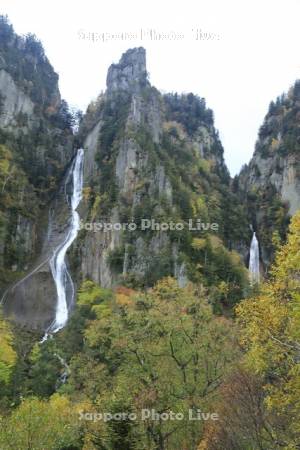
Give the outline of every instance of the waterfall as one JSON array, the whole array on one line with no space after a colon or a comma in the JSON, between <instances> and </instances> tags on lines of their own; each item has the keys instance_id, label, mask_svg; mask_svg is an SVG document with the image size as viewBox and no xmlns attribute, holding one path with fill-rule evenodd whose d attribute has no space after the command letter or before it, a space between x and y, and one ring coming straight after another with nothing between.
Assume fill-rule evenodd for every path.
<instances>
[{"instance_id":1,"label":"waterfall","mask_svg":"<svg viewBox=\"0 0 300 450\"><path fill-rule=\"evenodd\" d=\"M70 368L66 362L59 354L55 353L54 352L54 356L56 356L64 369L63 373L60 376L56 383L56 389L58 389L61 385L65 384L67 379L70 374L71 373Z\"/></svg>"},{"instance_id":2,"label":"waterfall","mask_svg":"<svg viewBox=\"0 0 300 450\"><path fill-rule=\"evenodd\" d=\"M71 196L71 223L66 238L63 243L58 246L53 252L50 262L51 271L55 282L57 294L56 316L50 331L54 333L63 328L67 321L69 313L68 309L68 305L73 303L74 297L74 286L66 264L65 257L67 251L77 236L80 225L80 218L78 213L76 210L82 198L83 176L83 163L84 153L83 149L79 149L76 157L68 174L72 176L73 188ZM71 288L70 298L67 300L67 286L68 284Z\"/></svg>"},{"instance_id":3,"label":"waterfall","mask_svg":"<svg viewBox=\"0 0 300 450\"><path fill-rule=\"evenodd\" d=\"M260 276L259 267L259 248L258 241L256 237L256 233L254 231L250 247L250 251L249 268L251 284L259 283Z\"/></svg>"}]
</instances>

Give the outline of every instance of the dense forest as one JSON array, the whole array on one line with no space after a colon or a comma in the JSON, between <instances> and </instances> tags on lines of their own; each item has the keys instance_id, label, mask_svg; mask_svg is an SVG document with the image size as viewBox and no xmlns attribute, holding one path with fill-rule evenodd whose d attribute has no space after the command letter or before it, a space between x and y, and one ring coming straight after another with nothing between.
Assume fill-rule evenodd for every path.
<instances>
[{"instance_id":1,"label":"dense forest","mask_svg":"<svg viewBox=\"0 0 300 450\"><path fill-rule=\"evenodd\" d=\"M21 331L1 318L1 449L184 449L296 449L299 442L299 319L300 214L292 219L287 243L279 248L268 280L255 292L236 306L232 318L214 314L208 300L208 292L203 286L191 284L181 289L173 278L163 278L150 291L142 292L119 286L116 290L104 289L89 280L84 281L79 290L76 310L65 329L42 344L28 331ZM189 420L189 414L196 418L199 411L216 415L218 420ZM142 410L153 411L159 416L141 417ZM173 412L180 420L165 419ZM100 414L111 413L105 421L100 419Z\"/></svg>"}]
</instances>

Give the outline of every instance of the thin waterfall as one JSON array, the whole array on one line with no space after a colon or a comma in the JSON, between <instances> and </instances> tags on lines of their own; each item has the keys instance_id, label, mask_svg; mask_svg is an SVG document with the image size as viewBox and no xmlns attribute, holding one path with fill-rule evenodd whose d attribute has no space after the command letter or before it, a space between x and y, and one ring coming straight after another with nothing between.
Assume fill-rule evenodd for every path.
<instances>
[{"instance_id":1,"label":"thin waterfall","mask_svg":"<svg viewBox=\"0 0 300 450\"><path fill-rule=\"evenodd\" d=\"M70 227L64 242L54 250L53 255L50 260L51 271L55 282L57 294L57 298L56 313L54 322L50 329L53 334L64 327L68 319L69 313L68 305L73 303L75 293L74 292L74 286L65 261L66 252L76 238L80 227L80 218L78 213L76 210L82 198L83 176L83 165L84 153L83 149L79 149L70 171L72 175L73 189L71 196L71 222ZM67 300L67 285L71 286L71 297Z\"/></svg>"},{"instance_id":2,"label":"thin waterfall","mask_svg":"<svg viewBox=\"0 0 300 450\"><path fill-rule=\"evenodd\" d=\"M256 233L254 231L253 236L251 241L250 250L249 268L251 284L254 284L259 283L260 279L259 264L259 246L258 241L256 237Z\"/></svg>"}]
</instances>

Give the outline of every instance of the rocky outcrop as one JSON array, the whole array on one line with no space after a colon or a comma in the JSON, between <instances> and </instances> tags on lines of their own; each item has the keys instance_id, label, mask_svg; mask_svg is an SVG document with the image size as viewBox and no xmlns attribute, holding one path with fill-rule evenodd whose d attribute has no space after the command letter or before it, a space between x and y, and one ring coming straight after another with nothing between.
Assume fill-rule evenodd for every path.
<instances>
[{"instance_id":1,"label":"rocky outcrop","mask_svg":"<svg viewBox=\"0 0 300 450\"><path fill-rule=\"evenodd\" d=\"M5 314L22 325L38 329L47 330L53 326L56 318L57 294L56 284L54 280L53 267L57 272L58 260L53 258L59 250L63 248L70 237L74 228L72 204L74 189L74 179L73 172L78 155L70 165L59 187L55 196L49 204L47 211L42 211L42 215L36 224L38 232L39 242L36 258L26 268L24 275L20 277L5 290L0 299ZM76 287L67 269L63 283L65 288L66 300L69 312L74 308L74 294ZM64 256L64 261L68 260Z\"/></svg>"},{"instance_id":2,"label":"rocky outcrop","mask_svg":"<svg viewBox=\"0 0 300 450\"><path fill-rule=\"evenodd\" d=\"M298 81L290 90L288 94L280 96L276 102L272 102L259 133L254 154L248 166L244 167L239 177L239 186L248 202L249 219L257 230L257 234L260 241L265 266L268 267L273 257L274 249L272 243L272 236L275 231L284 239L290 216L294 215L300 207L300 82Z\"/></svg>"},{"instance_id":3,"label":"rocky outcrop","mask_svg":"<svg viewBox=\"0 0 300 450\"><path fill-rule=\"evenodd\" d=\"M50 246L46 250L45 245L50 210L61 201L60 187L73 154L73 135L71 125L71 118L66 105L61 99L58 87L58 77L44 54L43 48L37 39L30 35L25 38L17 36L6 19L0 16L0 152L3 163L0 169L1 188L0 193L0 296L4 301L4 311L20 323L35 327L45 328L53 318L56 301L55 288L49 267L42 262L48 260L53 249L51 245L63 238L63 230L68 220L68 210L61 203L57 217L52 223L56 223L56 230Z\"/></svg>"},{"instance_id":4,"label":"rocky outcrop","mask_svg":"<svg viewBox=\"0 0 300 450\"><path fill-rule=\"evenodd\" d=\"M108 97L112 93L121 91L140 92L140 87L148 84L146 66L146 53L144 48L140 47L140 48L131 49L123 54L118 64L112 64L108 70L107 79L107 93Z\"/></svg>"},{"instance_id":5,"label":"rocky outcrop","mask_svg":"<svg viewBox=\"0 0 300 450\"><path fill-rule=\"evenodd\" d=\"M283 202L288 206L288 214L292 217L300 207L300 185L299 158L294 153L283 157L275 154L263 158L259 153L255 153L247 169L247 174L242 173L245 185L249 191L254 188L265 190L269 186L273 186Z\"/></svg>"},{"instance_id":6,"label":"rocky outcrop","mask_svg":"<svg viewBox=\"0 0 300 450\"><path fill-rule=\"evenodd\" d=\"M28 96L17 87L13 79L9 73L2 69L0 72L0 91L2 99L0 119L0 126L12 128L17 126L17 119L19 114L27 115L25 116L30 120L34 114L34 104Z\"/></svg>"},{"instance_id":7,"label":"rocky outcrop","mask_svg":"<svg viewBox=\"0 0 300 450\"><path fill-rule=\"evenodd\" d=\"M223 158L223 150L213 123L212 112L206 108L204 100L190 94L186 96L164 96L151 86L147 77L145 49L137 48L126 51L118 64L113 64L108 70L106 91L95 104L90 106L79 131L85 150L85 198L81 207L83 220L88 225L81 233L77 258L81 261L80 273L83 278L89 278L102 285L108 287L120 282L148 285L164 275L174 275L183 286L188 280L187 265L180 241L180 237L164 231L154 230L143 231L139 230L141 218L156 219L174 219L187 221L189 215L197 214L197 207L192 208L193 188L202 192L209 191L213 178L217 191L223 183L229 190L229 177ZM116 228L130 222L137 224L135 232ZM109 231L95 230L103 222L110 223L113 229ZM221 188L217 195L222 196ZM189 114L192 124L190 128Z\"/></svg>"},{"instance_id":8,"label":"rocky outcrop","mask_svg":"<svg viewBox=\"0 0 300 450\"><path fill-rule=\"evenodd\" d=\"M300 170L299 159L294 155L289 155L283 163L283 167L282 182L280 189L282 200L289 203L289 214L294 215L300 208Z\"/></svg>"},{"instance_id":9,"label":"rocky outcrop","mask_svg":"<svg viewBox=\"0 0 300 450\"><path fill-rule=\"evenodd\" d=\"M72 189L72 179L67 172L59 187L55 196L48 206L47 209L41 212L41 216L35 224L35 229L37 242L34 247L31 238L32 231L31 224L25 221L18 224L17 242L20 247L24 246L28 246L27 251L34 255L32 259L24 269L24 275L20 277L3 292L0 299L4 313L15 321L24 326L44 330L48 329L54 320L57 300L57 293L50 265L50 261L54 250L63 244L69 232L71 219L70 206L68 202L68 196ZM23 243L19 241L20 231L27 234L22 235ZM74 288L70 285L68 289Z\"/></svg>"}]
</instances>

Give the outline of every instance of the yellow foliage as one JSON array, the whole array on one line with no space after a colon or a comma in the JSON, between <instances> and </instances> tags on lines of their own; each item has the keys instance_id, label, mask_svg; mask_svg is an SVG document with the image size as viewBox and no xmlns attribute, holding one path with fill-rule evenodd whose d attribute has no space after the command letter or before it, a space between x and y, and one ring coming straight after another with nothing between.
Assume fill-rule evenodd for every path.
<instances>
[{"instance_id":1,"label":"yellow foliage","mask_svg":"<svg viewBox=\"0 0 300 450\"><path fill-rule=\"evenodd\" d=\"M218 286L218 288L221 294L226 295L224 296L228 295L229 291L229 287L228 283L224 282L226 281L221 281Z\"/></svg>"},{"instance_id":2,"label":"yellow foliage","mask_svg":"<svg viewBox=\"0 0 300 450\"><path fill-rule=\"evenodd\" d=\"M13 411L11 415L2 419L3 425L3 431L0 435L0 445L2 450L8 450L12 448L19 449L29 448L28 443L30 443L30 448L37 450L41 450L45 449L50 450L67 446L78 443L80 429L78 426L78 415L69 399L58 394L54 394L49 401L41 400L34 397L30 397L23 400L19 407Z\"/></svg>"},{"instance_id":3,"label":"yellow foliage","mask_svg":"<svg viewBox=\"0 0 300 450\"><path fill-rule=\"evenodd\" d=\"M0 315L0 382L8 383L10 378L11 372L16 360L16 353L13 348L13 336L11 332L10 328L7 322L3 320Z\"/></svg>"},{"instance_id":4,"label":"yellow foliage","mask_svg":"<svg viewBox=\"0 0 300 450\"><path fill-rule=\"evenodd\" d=\"M185 133L183 126L179 123L175 121L169 121L163 123L163 129L166 131L168 131L172 129L173 128L175 128L180 139L184 139L186 134Z\"/></svg>"},{"instance_id":5,"label":"yellow foliage","mask_svg":"<svg viewBox=\"0 0 300 450\"><path fill-rule=\"evenodd\" d=\"M35 343L30 354L30 361L34 363L40 358L41 351L41 347L39 343Z\"/></svg>"},{"instance_id":6,"label":"yellow foliage","mask_svg":"<svg viewBox=\"0 0 300 450\"><path fill-rule=\"evenodd\" d=\"M112 312L110 307L104 304L100 304L96 305L93 305L91 309L95 314L98 319L105 318L111 315Z\"/></svg>"},{"instance_id":7,"label":"yellow foliage","mask_svg":"<svg viewBox=\"0 0 300 450\"><path fill-rule=\"evenodd\" d=\"M271 150L273 151L275 151L279 148L280 144L279 140L275 138L272 138L271 145Z\"/></svg>"},{"instance_id":8,"label":"yellow foliage","mask_svg":"<svg viewBox=\"0 0 300 450\"><path fill-rule=\"evenodd\" d=\"M97 194L94 201L91 213L91 220L93 221L95 218L97 214L99 207L99 206L101 202L101 198L100 194Z\"/></svg>"},{"instance_id":9,"label":"yellow foliage","mask_svg":"<svg viewBox=\"0 0 300 450\"><path fill-rule=\"evenodd\" d=\"M211 160L209 160L202 158L198 160L198 167L200 171L201 169L204 173L208 174L210 172L214 165L214 162Z\"/></svg>"},{"instance_id":10,"label":"yellow foliage","mask_svg":"<svg viewBox=\"0 0 300 450\"><path fill-rule=\"evenodd\" d=\"M243 301L236 309L239 323L241 328L240 341L243 347L247 350L245 362L249 369L261 374L271 381L265 385L266 401L266 407L277 416L281 417L288 424L285 437L287 444L286 448L292 449L300 431L300 367L299 360L300 342L300 251L300 210L292 219L287 243L278 250L271 274L271 279L262 285L259 295L253 298Z\"/></svg>"},{"instance_id":11,"label":"yellow foliage","mask_svg":"<svg viewBox=\"0 0 300 450\"><path fill-rule=\"evenodd\" d=\"M241 258L241 257L236 251L232 250L231 252L230 250L230 258L232 262L234 265L238 265L242 263Z\"/></svg>"},{"instance_id":12,"label":"yellow foliage","mask_svg":"<svg viewBox=\"0 0 300 450\"><path fill-rule=\"evenodd\" d=\"M192 243L192 247L197 250L200 250L204 248L207 244L207 243L206 239L200 238L193 238Z\"/></svg>"},{"instance_id":13,"label":"yellow foliage","mask_svg":"<svg viewBox=\"0 0 300 450\"><path fill-rule=\"evenodd\" d=\"M200 196L199 197L198 195L191 199L191 205L194 217L197 217L203 219L201 220L205 220L208 216L208 211L207 206L204 199Z\"/></svg>"},{"instance_id":14,"label":"yellow foliage","mask_svg":"<svg viewBox=\"0 0 300 450\"><path fill-rule=\"evenodd\" d=\"M84 187L82 191L84 201L88 201L91 195L92 190L90 186L86 186L88 187Z\"/></svg>"},{"instance_id":15,"label":"yellow foliage","mask_svg":"<svg viewBox=\"0 0 300 450\"><path fill-rule=\"evenodd\" d=\"M221 239L218 237L214 235L210 235L212 236L209 236L210 243L213 250L215 250L223 247L223 243Z\"/></svg>"}]
</instances>

